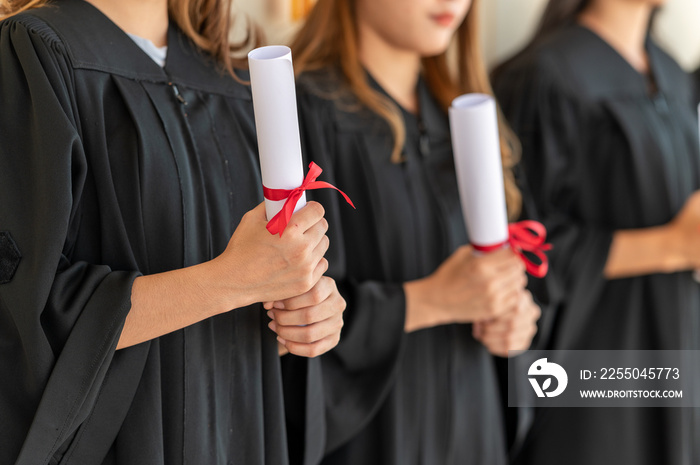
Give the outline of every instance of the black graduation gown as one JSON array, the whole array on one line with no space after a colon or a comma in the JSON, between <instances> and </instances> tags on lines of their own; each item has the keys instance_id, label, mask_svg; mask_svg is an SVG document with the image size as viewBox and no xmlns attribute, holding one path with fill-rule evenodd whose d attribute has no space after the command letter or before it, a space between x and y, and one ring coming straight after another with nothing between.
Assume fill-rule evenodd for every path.
<instances>
[{"instance_id":1,"label":"black graduation gown","mask_svg":"<svg viewBox=\"0 0 700 465\"><path fill-rule=\"evenodd\" d=\"M262 200L250 90L215 68L212 60L200 52L172 25L169 32L167 64L162 70L112 22L91 5L80 0L61 0L4 21L0 29L0 230L5 232L0 243L0 263L0 361L0 464L46 464L288 464L281 372L275 337L266 327L267 317L259 305L232 311L138 346L114 351L129 307L132 282L137 276L185 267L209 260L222 252L243 214Z\"/></svg>"},{"instance_id":2,"label":"black graduation gown","mask_svg":"<svg viewBox=\"0 0 700 465\"><path fill-rule=\"evenodd\" d=\"M298 93L306 155L325 169L322 177L347 192L358 209L351 209L333 192L315 191L312 195L323 202L330 225L329 274L335 278L348 304L341 341L338 347L322 357L327 402L328 450L324 464L438 465L505 464L505 451L497 382L492 359L481 344L473 339L470 325L445 325L408 334L404 333L405 301L402 283L431 274L457 247L468 242L459 203L447 117L422 84L419 89L422 121L403 111L407 135L403 162L395 165L390 159L393 141L388 125L376 115L359 109L353 99L341 96L339 80L329 71L301 76Z\"/></svg>"},{"instance_id":3,"label":"black graduation gown","mask_svg":"<svg viewBox=\"0 0 700 465\"><path fill-rule=\"evenodd\" d=\"M552 343L552 349L698 349L700 326L700 293L689 272L651 275L606 281L603 272L614 230L659 226L671 220L691 193L700 187L697 117L692 105L692 90L687 74L649 39L647 48L658 92L650 96L647 79L635 71L618 53L589 29L576 25L566 28L535 49L510 62L496 77L495 88L502 108L522 141L524 170L553 244L550 273L564 290ZM697 445L699 432L694 409L618 408L540 409L526 444L516 464L698 464Z\"/></svg>"}]
</instances>

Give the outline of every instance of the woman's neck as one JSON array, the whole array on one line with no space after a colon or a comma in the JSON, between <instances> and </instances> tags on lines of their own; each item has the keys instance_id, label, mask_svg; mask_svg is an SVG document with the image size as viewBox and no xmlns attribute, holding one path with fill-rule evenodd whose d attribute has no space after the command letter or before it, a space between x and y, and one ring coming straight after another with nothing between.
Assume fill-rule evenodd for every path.
<instances>
[{"instance_id":1,"label":"woman's neck","mask_svg":"<svg viewBox=\"0 0 700 465\"><path fill-rule=\"evenodd\" d=\"M97 8L125 32L150 40L158 47L167 45L168 15L168 9L167 0L86 0Z\"/></svg>"},{"instance_id":2,"label":"woman's neck","mask_svg":"<svg viewBox=\"0 0 700 465\"><path fill-rule=\"evenodd\" d=\"M590 29L607 42L639 72L645 74L649 72L649 62L645 47L645 41L652 10L651 6L636 2L615 1L607 0L599 0L593 2L578 18L579 23Z\"/></svg>"},{"instance_id":3,"label":"woman's neck","mask_svg":"<svg viewBox=\"0 0 700 465\"><path fill-rule=\"evenodd\" d=\"M414 52L399 49L390 45L369 26L360 22L358 26L360 39L359 50L359 57L362 64L385 91L405 109L410 112L415 113L419 111L417 94L416 89L419 77L421 64L419 55Z\"/></svg>"}]
</instances>

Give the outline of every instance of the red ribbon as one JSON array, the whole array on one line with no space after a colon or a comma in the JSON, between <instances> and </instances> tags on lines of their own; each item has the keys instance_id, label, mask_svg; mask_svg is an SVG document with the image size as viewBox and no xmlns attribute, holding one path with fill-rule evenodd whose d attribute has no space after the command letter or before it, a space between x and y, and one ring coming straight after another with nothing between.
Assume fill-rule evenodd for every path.
<instances>
[{"instance_id":1,"label":"red ribbon","mask_svg":"<svg viewBox=\"0 0 700 465\"><path fill-rule=\"evenodd\" d=\"M509 244L512 249L519 255L525 264L527 272L533 276L538 278L542 278L547 274L548 268L548 259L544 252L551 249L551 245L545 243L546 237L546 228L541 223L531 220L528 220L508 225L509 238L504 242L498 244L486 246L472 245L475 250L483 252L491 252L502 248L505 244ZM540 260L539 264L534 262L527 256L525 251L534 255Z\"/></svg>"},{"instance_id":2,"label":"red ribbon","mask_svg":"<svg viewBox=\"0 0 700 465\"><path fill-rule=\"evenodd\" d=\"M310 190L326 188L331 188L337 190L354 209L355 207L349 197L339 189L329 183L316 180L322 172L321 168L312 161L309 166L309 171L301 186L291 190L281 189L269 189L263 185L263 191L264 197L268 200L275 201L286 200L280 212L273 217L268 223L267 228L270 233L274 235L279 233L281 237L289 222L298 201L306 190Z\"/></svg>"}]
</instances>

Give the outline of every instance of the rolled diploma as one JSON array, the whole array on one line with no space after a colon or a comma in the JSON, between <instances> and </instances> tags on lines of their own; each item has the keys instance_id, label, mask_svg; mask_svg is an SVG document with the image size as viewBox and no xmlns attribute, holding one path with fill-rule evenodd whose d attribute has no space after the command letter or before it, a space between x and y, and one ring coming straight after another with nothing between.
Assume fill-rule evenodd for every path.
<instances>
[{"instance_id":1,"label":"rolled diploma","mask_svg":"<svg viewBox=\"0 0 700 465\"><path fill-rule=\"evenodd\" d=\"M248 55L251 86L263 186L272 189L293 189L300 186L304 179L296 99L295 84L291 50L285 46L267 46L252 50ZM283 208L285 200L273 201L265 199L266 214L269 221ZM304 193L296 205L294 212L306 205L306 197Z\"/></svg>"},{"instance_id":2,"label":"rolled diploma","mask_svg":"<svg viewBox=\"0 0 700 465\"><path fill-rule=\"evenodd\" d=\"M466 94L455 99L449 110L450 125L457 178L462 209L470 242L475 245L485 247L504 244L509 236L497 118L496 105L493 97L483 94Z\"/></svg>"}]
</instances>

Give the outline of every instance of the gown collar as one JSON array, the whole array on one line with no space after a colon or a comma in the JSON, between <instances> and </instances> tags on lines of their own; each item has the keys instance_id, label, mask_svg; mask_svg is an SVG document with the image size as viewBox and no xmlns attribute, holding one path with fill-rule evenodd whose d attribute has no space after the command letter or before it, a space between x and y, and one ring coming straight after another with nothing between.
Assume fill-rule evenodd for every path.
<instances>
[{"instance_id":1,"label":"gown collar","mask_svg":"<svg viewBox=\"0 0 700 465\"><path fill-rule=\"evenodd\" d=\"M194 88L220 93L249 97L250 91L238 83L217 66L213 58L200 50L171 21L168 32L168 52L164 69L159 67L128 35L93 5L83 0L56 0L48 6L32 10L26 13L39 17L52 27L65 45L74 68L96 70L111 73L132 79L154 82L165 82L176 81ZM247 72L241 72L241 77L247 80ZM85 40L92 37L99 40Z\"/></svg>"},{"instance_id":2,"label":"gown collar","mask_svg":"<svg viewBox=\"0 0 700 465\"><path fill-rule=\"evenodd\" d=\"M393 99L373 77L369 72L366 72L369 84L372 88L391 100L401 111L408 130L410 126L415 127L419 121L423 124L428 135L431 139L438 140L445 137L449 137L449 127L447 121L447 116L431 93L424 79L420 77L417 84L417 88L419 107L419 114L415 114L402 107L397 101Z\"/></svg>"},{"instance_id":3,"label":"gown collar","mask_svg":"<svg viewBox=\"0 0 700 465\"><path fill-rule=\"evenodd\" d=\"M649 95L647 76L639 72L608 43L593 31L579 24L573 24L551 38L546 43L545 48L555 53L555 60L566 66L579 86L591 96L602 97L608 95ZM667 93L673 79L668 75L663 52L648 35L645 46L649 56L649 67L659 93Z\"/></svg>"}]
</instances>

